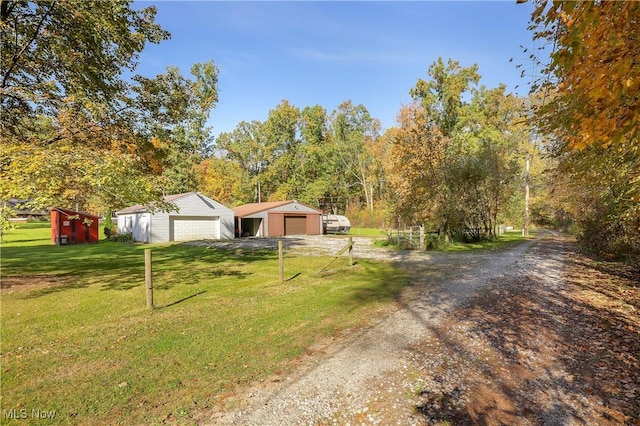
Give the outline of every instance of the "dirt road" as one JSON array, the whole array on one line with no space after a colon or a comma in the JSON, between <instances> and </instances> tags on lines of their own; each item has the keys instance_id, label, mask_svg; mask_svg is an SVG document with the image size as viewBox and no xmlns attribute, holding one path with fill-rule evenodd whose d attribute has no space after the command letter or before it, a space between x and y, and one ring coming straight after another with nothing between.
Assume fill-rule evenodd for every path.
<instances>
[{"instance_id":1,"label":"dirt road","mask_svg":"<svg viewBox=\"0 0 640 426\"><path fill-rule=\"evenodd\" d=\"M218 425L339 425L516 424L574 425L585 424L640 424L640 365L640 329L637 269L618 274L600 270L573 251L573 245L560 236L548 235L538 241L531 241L505 251L464 254L438 254L394 253L389 260L408 270L414 284L405 291L394 314L338 342L328 343L302 362L302 366L283 381L266 381L223 403L215 412L204 413L200 423ZM311 250L314 245L290 240L289 250ZM380 251L371 248L368 257L383 257ZM590 285L600 279L607 290Z\"/></svg>"}]
</instances>

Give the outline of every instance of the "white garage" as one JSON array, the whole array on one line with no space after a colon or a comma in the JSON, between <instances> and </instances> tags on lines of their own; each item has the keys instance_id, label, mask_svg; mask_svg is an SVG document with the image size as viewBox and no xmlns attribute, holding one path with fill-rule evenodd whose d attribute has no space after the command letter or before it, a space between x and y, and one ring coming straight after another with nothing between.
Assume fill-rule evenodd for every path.
<instances>
[{"instance_id":1,"label":"white garage","mask_svg":"<svg viewBox=\"0 0 640 426\"><path fill-rule=\"evenodd\" d=\"M165 196L163 200L176 206L173 210L166 212L153 211L147 206L137 205L116 212L118 219L118 232L124 233L128 232L132 234L134 241L149 243L156 243L174 241L187 241L211 239L230 239L234 237L234 211L200 193L192 192L188 193Z\"/></svg>"}]
</instances>

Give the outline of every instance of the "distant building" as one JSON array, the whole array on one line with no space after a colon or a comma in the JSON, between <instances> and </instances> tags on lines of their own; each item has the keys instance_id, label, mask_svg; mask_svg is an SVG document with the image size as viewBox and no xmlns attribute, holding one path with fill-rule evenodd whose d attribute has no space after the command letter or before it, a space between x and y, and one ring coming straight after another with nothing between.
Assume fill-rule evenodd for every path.
<instances>
[{"instance_id":1,"label":"distant building","mask_svg":"<svg viewBox=\"0 0 640 426\"><path fill-rule=\"evenodd\" d=\"M234 208L236 236L278 237L288 235L317 235L322 234L322 212L302 203L293 200L289 201L267 202L246 204Z\"/></svg>"}]
</instances>

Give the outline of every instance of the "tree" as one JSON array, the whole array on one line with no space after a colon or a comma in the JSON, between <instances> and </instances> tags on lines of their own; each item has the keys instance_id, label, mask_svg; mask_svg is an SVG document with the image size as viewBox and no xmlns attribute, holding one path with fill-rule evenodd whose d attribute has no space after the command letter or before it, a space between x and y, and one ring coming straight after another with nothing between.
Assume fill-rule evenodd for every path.
<instances>
[{"instance_id":1,"label":"tree","mask_svg":"<svg viewBox=\"0 0 640 426\"><path fill-rule=\"evenodd\" d=\"M490 90L483 86L473 90L473 96L460 123L460 129L455 136L458 159L462 159L463 168L461 174L449 173L452 183L456 183L456 177L467 177L465 184L471 186L461 192L466 199L466 203L458 203L467 207L469 213L462 222L466 228L480 230L476 238L496 238L497 232L498 216L504 211L514 194L520 194L521 182L520 178L521 174L519 164L525 155L532 155L531 150L528 145L528 128L522 118L526 113L524 99L506 93L506 86L502 85Z\"/></svg>"},{"instance_id":2,"label":"tree","mask_svg":"<svg viewBox=\"0 0 640 426\"><path fill-rule=\"evenodd\" d=\"M233 131L221 133L215 141L216 147L222 157L235 162L239 165L255 190L255 195L252 201L263 201L258 186L262 179L262 175L272 160L271 153L267 151L263 129L264 125L260 122L255 120L250 122L243 121L239 123Z\"/></svg>"},{"instance_id":3,"label":"tree","mask_svg":"<svg viewBox=\"0 0 640 426\"><path fill-rule=\"evenodd\" d=\"M333 113L331 119L331 134L334 141L343 171L355 181L362 191L368 209L373 212L375 195L374 191L377 177L376 172L382 170L372 152L379 137L380 127L380 122L372 117L364 105L355 105L350 101L344 101Z\"/></svg>"},{"instance_id":4,"label":"tree","mask_svg":"<svg viewBox=\"0 0 640 426\"><path fill-rule=\"evenodd\" d=\"M134 124L135 132L146 140L152 141L154 148L162 154L156 156L156 169L152 171L159 176L159 185L165 193L181 193L195 190L198 185L195 167L202 159L211 153L213 142L210 127L206 125L211 111L215 107L218 100L217 87L218 70L213 61L193 65L191 69L192 79L183 77L179 69L172 67L167 68L167 72L152 78L137 76L133 77L136 84L132 89L133 98L130 122Z\"/></svg>"},{"instance_id":5,"label":"tree","mask_svg":"<svg viewBox=\"0 0 640 426\"><path fill-rule=\"evenodd\" d=\"M428 120L428 125L437 126L442 134L446 137L451 136L459 122L459 117L465 102L463 98L473 85L477 84L480 79L477 68L475 64L470 67L464 68L460 66L459 62L449 59L446 66L441 57L428 68L429 80L418 79L415 87L411 89L410 94L414 100L419 100L423 106Z\"/></svg>"},{"instance_id":6,"label":"tree","mask_svg":"<svg viewBox=\"0 0 640 426\"><path fill-rule=\"evenodd\" d=\"M398 116L398 128L391 133L392 142L390 159L389 178L396 192L394 201L397 213L407 222L422 222L449 235L474 239L496 238L498 219L519 188L519 176L518 158L523 154L523 141L527 133L523 119L523 100L507 93L504 84L494 89L472 87L480 78L476 66L461 69L457 62L449 60L447 68L440 59L429 68L430 81L420 80L411 92L415 99L414 103L403 107Z\"/></svg>"},{"instance_id":7,"label":"tree","mask_svg":"<svg viewBox=\"0 0 640 426\"><path fill-rule=\"evenodd\" d=\"M208 128L203 126L217 98L216 86L217 76L213 63L194 66L195 80L184 79L176 68L153 79L137 77L138 85L132 88L130 107L120 115L122 120L115 124L94 125L84 114L75 114L77 103L61 107L55 120L41 115L34 123L34 133L29 139L11 138L5 143L0 169L3 185L0 195L3 199L14 197L30 200L33 207L59 206L100 212L134 203L152 203L162 194L190 191L197 189L197 178L194 167L208 147L210 138Z\"/></svg>"},{"instance_id":8,"label":"tree","mask_svg":"<svg viewBox=\"0 0 640 426\"><path fill-rule=\"evenodd\" d=\"M0 135L4 141L15 137L25 142L31 139L38 120L44 115L55 121L70 104L93 125L113 123L126 101L123 97L126 92L126 83L123 79L123 69L134 70L137 57L147 42L157 43L170 37L169 33L153 22L157 10L152 5L137 11L132 9L129 1L91 2L78 0L30 1L0 0L0 41L1 45L0 102L3 112L0 116ZM53 136L54 141L66 135L63 130Z\"/></svg>"},{"instance_id":9,"label":"tree","mask_svg":"<svg viewBox=\"0 0 640 426\"><path fill-rule=\"evenodd\" d=\"M156 12L153 6L134 11L129 1L89 2L74 0L30 1L0 0L0 35L2 67L0 71L0 103L4 112L0 115L0 137L3 147L0 165L1 189L0 198L15 197L30 199L33 207L61 206L88 209L97 212L135 202L146 202L156 199L159 191L147 173L160 158L156 145L139 131L140 111L135 109L132 93L124 75L136 68L137 56L147 42L157 43L169 37L169 33L153 22Z\"/></svg>"},{"instance_id":10,"label":"tree","mask_svg":"<svg viewBox=\"0 0 640 426\"><path fill-rule=\"evenodd\" d=\"M233 206L253 202L253 190L248 176L237 162L228 159L211 157L203 160L196 168L200 183L199 184L198 190L208 196L223 204Z\"/></svg>"},{"instance_id":11,"label":"tree","mask_svg":"<svg viewBox=\"0 0 640 426\"><path fill-rule=\"evenodd\" d=\"M640 90L640 5L636 2L592 1L578 2L560 1L554 2L538 1L529 24L536 40L544 40L554 45L542 77L532 89L544 93L544 101L536 109L535 124L546 141L547 149L557 158L556 181L565 183L564 187L555 186L554 194L562 194L562 200L558 201L577 221L580 240L591 249L612 256L631 256L640 253L640 230L637 219L640 215L640 109L638 94Z\"/></svg>"},{"instance_id":12,"label":"tree","mask_svg":"<svg viewBox=\"0 0 640 426\"><path fill-rule=\"evenodd\" d=\"M299 156L298 179L300 183L298 194L298 199L308 204L326 208L330 211L338 213L336 200L343 196L340 170L336 147L331 141L329 131L329 118L325 109L319 105L302 108L299 128L301 143L299 149Z\"/></svg>"},{"instance_id":13,"label":"tree","mask_svg":"<svg viewBox=\"0 0 640 426\"><path fill-rule=\"evenodd\" d=\"M453 215L456 211L449 206L455 206L455 197L451 199L451 194L446 181L443 169L456 131L460 130L461 122L461 116L464 115L467 103L463 98L481 78L475 64L470 67L464 68L460 66L459 62L449 59L446 67L441 57L429 67L428 74L429 80L419 79L410 93L414 100L420 103L422 107L420 113L425 115L421 119L427 127L436 128L444 138L435 138L442 146L437 146L438 152L434 154L440 162L438 172L432 172L433 178L432 187L440 191L437 197L440 207L438 211L440 217L438 226L448 235L452 226L456 226Z\"/></svg>"},{"instance_id":14,"label":"tree","mask_svg":"<svg viewBox=\"0 0 640 426\"><path fill-rule=\"evenodd\" d=\"M125 155L106 149L97 150L89 145L71 143L70 138L55 144L28 144L11 142L4 144L0 158L0 199L16 198L30 200L29 205L36 208L55 205L68 208L88 210L96 213L103 212L110 207L121 208L132 202L143 202L156 200L156 189L147 175L141 171L135 156Z\"/></svg>"},{"instance_id":15,"label":"tree","mask_svg":"<svg viewBox=\"0 0 640 426\"><path fill-rule=\"evenodd\" d=\"M409 223L428 223L430 227L438 228L442 226L440 207L444 202L443 198L445 179L444 173L446 148L449 142L448 138L444 137L438 127L428 125L428 118L423 106L415 101L414 103L403 106L397 117L398 126L387 132L391 143L391 151L387 169L388 178L394 190L394 201L396 213Z\"/></svg>"},{"instance_id":16,"label":"tree","mask_svg":"<svg viewBox=\"0 0 640 426\"><path fill-rule=\"evenodd\" d=\"M271 159L267 168L261 178L261 189L269 194L269 199L277 200L297 198L301 187L300 177L298 171L300 164L300 147L301 141L298 134L301 115L300 110L285 99L269 112L263 128L265 145L266 150Z\"/></svg>"},{"instance_id":17,"label":"tree","mask_svg":"<svg viewBox=\"0 0 640 426\"><path fill-rule=\"evenodd\" d=\"M629 149L629 144L640 136L640 66L640 2L598 1L538 1L532 16L530 28L534 31L534 39L547 41L555 47L550 54L550 61L543 71L544 76L534 86L534 90L553 91L553 95L539 108L537 118L543 131L547 134L556 136L570 149L580 149L592 144L605 146L623 144Z\"/></svg>"}]
</instances>

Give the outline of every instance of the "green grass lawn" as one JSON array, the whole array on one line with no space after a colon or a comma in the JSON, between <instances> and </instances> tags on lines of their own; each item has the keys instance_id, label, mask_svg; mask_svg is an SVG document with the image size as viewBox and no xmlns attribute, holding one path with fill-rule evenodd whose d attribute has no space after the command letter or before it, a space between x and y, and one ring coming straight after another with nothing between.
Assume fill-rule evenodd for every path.
<instances>
[{"instance_id":1,"label":"green grass lawn","mask_svg":"<svg viewBox=\"0 0 640 426\"><path fill-rule=\"evenodd\" d=\"M349 235L357 236L378 237L382 237L386 236L386 231L381 229L372 228L368 228L352 227L350 230Z\"/></svg>"},{"instance_id":2,"label":"green grass lawn","mask_svg":"<svg viewBox=\"0 0 640 426\"><path fill-rule=\"evenodd\" d=\"M479 250L493 250L511 247L520 244L528 239L535 238L537 232L531 231L529 237L523 237L520 230L516 230L507 232L501 235L496 240L484 241L473 243L452 242L446 244L442 244L440 248L435 249L432 251L455 252L465 252ZM386 241L388 234L395 235L393 231L371 228L361 228L355 227L350 230L349 235L359 236L378 237L379 247L386 247L390 249L398 249L399 247L394 243ZM413 235L414 241L414 245L418 244L419 236L417 232Z\"/></svg>"},{"instance_id":3,"label":"green grass lawn","mask_svg":"<svg viewBox=\"0 0 640 426\"><path fill-rule=\"evenodd\" d=\"M529 239L532 239L536 237L536 232L531 230L528 237L523 237L520 230L506 232L501 235L495 240L484 241L473 243L467 243L455 242L444 245L441 251L450 252L463 252L477 250L483 250L487 249L492 250L511 247L518 245Z\"/></svg>"},{"instance_id":4,"label":"green grass lawn","mask_svg":"<svg viewBox=\"0 0 640 426\"><path fill-rule=\"evenodd\" d=\"M406 283L406 278L388 264L360 260L351 268L343 261L334 262L332 271L315 274L330 258L285 256L285 273L289 281L279 283L277 252L210 249L179 244L153 246L108 242L63 246L51 245L49 224L25 224L6 234L2 247L1 344L2 424L20 423L7 417L24 413L34 422L32 409L56 413L46 424L138 424L189 423L189 418L240 386L277 374L284 374L314 343L347 329L359 327L389 307ZM153 249L155 311L146 309L144 282L144 248Z\"/></svg>"}]
</instances>

